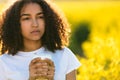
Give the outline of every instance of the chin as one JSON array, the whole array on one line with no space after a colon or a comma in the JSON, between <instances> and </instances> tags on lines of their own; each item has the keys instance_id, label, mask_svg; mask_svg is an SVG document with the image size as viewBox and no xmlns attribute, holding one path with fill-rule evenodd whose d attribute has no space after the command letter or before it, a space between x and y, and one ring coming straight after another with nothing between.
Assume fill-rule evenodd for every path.
<instances>
[{"instance_id":1,"label":"chin","mask_svg":"<svg viewBox=\"0 0 120 80\"><path fill-rule=\"evenodd\" d=\"M34 37L30 40L37 41L41 39L42 38L38 37Z\"/></svg>"}]
</instances>

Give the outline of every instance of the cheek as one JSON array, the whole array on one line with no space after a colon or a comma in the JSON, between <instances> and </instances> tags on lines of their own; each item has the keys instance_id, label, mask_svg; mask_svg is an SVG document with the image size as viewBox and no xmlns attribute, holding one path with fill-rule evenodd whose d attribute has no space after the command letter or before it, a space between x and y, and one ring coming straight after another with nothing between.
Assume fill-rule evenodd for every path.
<instances>
[{"instance_id":1,"label":"cheek","mask_svg":"<svg viewBox=\"0 0 120 80\"><path fill-rule=\"evenodd\" d=\"M21 30L28 29L29 29L29 27L31 23L27 21L23 21L25 22L21 22Z\"/></svg>"},{"instance_id":2,"label":"cheek","mask_svg":"<svg viewBox=\"0 0 120 80\"><path fill-rule=\"evenodd\" d=\"M25 34L29 31L30 27L29 28L30 24L29 23L23 22L21 24L21 33L24 34Z\"/></svg>"},{"instance_id":3,"label":"cheek","mask_svg":"<svg viewBox=\"0 0 120 80\"><path fill-rule=\"evenodd\" d=\"M45 29L45 22L43 21L44 22L39 22L40 31L41 29L44 33Z\"/></svg>"},{"instance_id":4,"label":"cheek","mask_svg":"<svg viewBox=\"0 0 120 80\"><path fill-rule=\"evenodd\" d=\"M24 27L32 25L31 24L31 22L29 21L25 21L21 22L21 27Z\"/></svg>"}]
</instances>

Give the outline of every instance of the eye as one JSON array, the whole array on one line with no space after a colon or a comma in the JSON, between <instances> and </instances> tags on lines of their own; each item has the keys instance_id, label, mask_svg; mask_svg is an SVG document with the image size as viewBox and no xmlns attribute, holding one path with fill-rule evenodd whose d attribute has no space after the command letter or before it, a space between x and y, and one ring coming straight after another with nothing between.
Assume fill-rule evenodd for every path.
<instances>
[{"instance_id":1,"label":"eye","mask_svg":"<svg viewBox=\"0 0 120 80\"><path fill-rule=\"evenodd\" d=\"M28 17L23 17L22 20L30 20L30 18Z\"/></svg>"},{"instance_id":2,"label":"eye","mask_svg":"<svg viewBox=\"0 0 120 80\"><path fill-rule=\"evenodd\" d=\"M39 19L43 19L45 17L43 16L38 16Z\"/></svg>"}]
</instances>

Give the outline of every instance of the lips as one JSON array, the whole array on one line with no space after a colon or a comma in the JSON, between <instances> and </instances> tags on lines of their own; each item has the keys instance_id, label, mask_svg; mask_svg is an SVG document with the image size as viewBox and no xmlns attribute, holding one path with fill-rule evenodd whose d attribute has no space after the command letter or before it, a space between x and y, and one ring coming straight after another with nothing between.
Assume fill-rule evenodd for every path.
<instances>
[{"instance_id":1,"label":"lips","mask_svg":"<svg viewBox=\"0 0 120 80\"><path fill-rule=\"evenodd\" d=\"M34 30L30 33L35 34L37 34L41 32L38 30Z\"/></svg>"}]
</instances>

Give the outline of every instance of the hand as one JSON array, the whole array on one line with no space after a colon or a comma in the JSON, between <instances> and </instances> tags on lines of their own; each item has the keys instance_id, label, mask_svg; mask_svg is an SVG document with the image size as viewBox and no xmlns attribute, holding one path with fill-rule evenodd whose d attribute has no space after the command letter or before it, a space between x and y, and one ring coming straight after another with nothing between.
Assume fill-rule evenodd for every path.
<instances>
[{"instance_id":1,"label":"hand","mask_svg":"<svg viewBox=\"0 0 120 80\"><path fill-rule=\"evenodd\" d=\"M29 70L30 80L38 80L36 79L40 80L53 80L54 76L55 68L54 63L49 59L45 59L43 60L39 58L36 58L32 60L29 66ZM43 79L43 78L44 78L45 79Z\"/></svg>"},{"instance_id":2,"label":"hand","mask_svg":"<svg viewBox=\"0 0 120 80\"><path fill-rule=\"evenodd\" d=\"M54 76L55 68L53 61L49 60L51 59L45 58L47 59L42 60L48 64L48 69L47 76L48 80L54 80Z\"/></svg>"}]
</instances>

